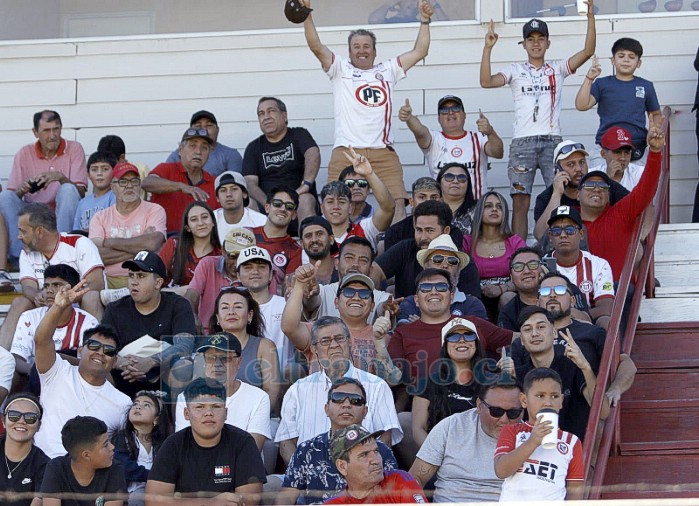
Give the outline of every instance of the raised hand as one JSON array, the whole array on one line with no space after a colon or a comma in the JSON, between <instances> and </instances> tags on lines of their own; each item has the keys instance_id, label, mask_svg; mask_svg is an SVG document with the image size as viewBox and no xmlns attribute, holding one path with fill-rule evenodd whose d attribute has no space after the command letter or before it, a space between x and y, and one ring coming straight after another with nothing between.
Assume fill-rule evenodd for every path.
<instances>
[{"instance_id":1,"label":"raised hand","mask_svg":"<svg viewBox=\"0 0 699 506\"><path fill-rule=\"evenodd\" d=\"M294 278L297 283L306 284L310 282L315 280L315 267L311 264L303 264L296 269Z\"/></svg>"},{"instance_id":2,"label":"raised hand","mask_svg":"<svg viewBox=\"0 0 699 506\"><path fill-rule=\"evenodd\" d=\"M419 6L420 17L421 21L429 21L432 16L433 16L434 12L434 8L429 1L425 0L419 0Z\"/></svg>"},{"instance_id":3,"label":"raised hand","mask_svg":"<svg viewBox=\"0 0 699 506\"><path fill-rule=\"evenodd\" d=\"M494 22L492 18L489 24L489 28L485 36L485 47L492 48L496 43L498 39L499 35L495 32L494 27Z\"/></svg>"},{"instance_id":4,"label":"raised hand","mask_svg":"<svg viewBox=\"0 0 699 506\"><path fill-rule=\"evenodd\" d=\"M391 320L391 314L387 309L382 317L377 318L372 327L374 339L384 339L392 327Z\"/></svg>"},{"instance_id":5,"label":"raised hand","mask_svg":"<svg viewBox=\"0 0 699 506\"><path fill-rule=\"evenodd\" d=\"M586 76L592 80L596 79L600 75L602 70L597 55L593 55L591 65L587 72Z\"/></svg>"},{"instance_id":6,"label":"raised hand","mask_svg":"<svg viewBox=\"0 0 699 506\"><path fill-rule=\"evenodd\" d=\"M493 129L487 117L486 117L479 108L479 117L476 123L479 132L487 136L491 135L493 133Z\"/></svg>"},{"instance_id":7,"label":"raised hand","mask_svg":"<svg viewBox=\"0 0 699 506\"><path fill-rule=\"evenodd\" d=\"M373 169L370 163L366 157L362 155L356 153L352 146L348 146L349 152L344 152L344 156L352 163L355 173L361 176L366 177L373 173Z\"/></svg>"},{"instance_id":8,"label":"raised hand","mask_svg":"<svg viewBox=\"0 0 699 506\"><path fill-rule=\"evenodd\" d=\"M501 349L501 357L497 364L498 369L503 372L507 372L511 377L515 378L515 367L513 359L507 354L507 349L504 345Z\"/></svg>"},{"instance_id":9,"label":"raised hand","mask_svg":"<svg viewBox=\"0 0 699 506\"><path fill-rule=\"evenodd\" d=\"M405 105L402 106L399 110L398 116L401 121L405 122L409 120L412 116L413 111L409 101L406 97L405 101Z\"/></svg>"},{"instance_id":10,"label":"raised hand","mask_svg":"<svg viewBox=\"0 0 699 506\"><path fill-rule=\"evenodd\" d=\"M404 298L400 298L394 299L393 295L389 295L389 297L384 304L384 309L389 312L390 312L390 316L395 317L399 314L400 309L400 305Z\"/></svg>"},{"instance_id":11,"label":"raised hand","mask_svg":"<svg viewBox=\"0 0 699 506\"><path fill-rule=\"evenodd\" d=\"M652 151L658 152L662 150L665 140L665 134L662 128L663 118L661 114L650 115L650 126L648 131L647 142L650 149Z\"/></svg>"},{"instance_id":12,"label":"raised hand","mask_svg":"<svg viewBox=\"0 0 699 506\"><path fill-rule=\"evenodd\" d=\"M584 2L587 6L587 16L590 17L590 16L594 17L594 0L588 0Z\"/></svg>"},{"instance_id":13,"label":"raised hand","mask_svg":"<svg viewBox=\"0 0 699 506\"><path fill-rule=\"evenodd\" d=\"M300 4L304 7L311 8L311 1L309 0L298 0Z\"/></svg>"},{"instance_id":14,"label":"raised hand","mask_svg":"<svg viewBox=\"0 0 699 506\"><path fill-rule=\"evenodd\" d=\"M83 279L73 287L64 286L59 289L54 298L54 305L62 309L67 307L79 300L86 293L90 290L86 280Z\"/></svg>"},{"instance_id":15,"label":"raised hand","mask_svg":"<svg viewBox=\"0 0 699 506\"><path fill-rule=\"evenodd\" d=\"M571 360L578 368L583 369L587 367L590 367L588 362L570 333L569 328L564 332L559 330L559 335L566 341L565 356Z\"/></svg>"}]
</instances>

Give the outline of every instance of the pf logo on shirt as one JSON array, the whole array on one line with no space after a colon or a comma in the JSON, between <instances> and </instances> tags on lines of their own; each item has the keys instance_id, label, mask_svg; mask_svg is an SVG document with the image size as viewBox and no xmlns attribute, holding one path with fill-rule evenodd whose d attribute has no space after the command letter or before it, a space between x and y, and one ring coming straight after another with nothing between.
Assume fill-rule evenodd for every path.
<instances>
[{"instance_id":1,"label":"pf logo on shirt","mask_svg":"<svg viewBox=\"0 0 699 506\"><path fill-rule=\"evenodd\" d=\"M367 84L357 88L355 95L358 101L364 105L370 107L381 107L387 102L387 95L384 89L378 86L374 86Z\"/></svg>"}]
</instances>

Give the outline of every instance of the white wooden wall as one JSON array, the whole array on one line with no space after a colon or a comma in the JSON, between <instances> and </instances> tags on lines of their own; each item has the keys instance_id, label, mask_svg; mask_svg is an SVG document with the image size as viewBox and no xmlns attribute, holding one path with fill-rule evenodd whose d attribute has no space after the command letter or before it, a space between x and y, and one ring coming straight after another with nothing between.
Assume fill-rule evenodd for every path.
<instances>
[{"instance_id":1,"label":"white wooden wall","mask_svg":"<svg viewBox=\"0 0 699 506\"><path fill-rule=\"evenodd\" d=\"M290 124L307 127L320 145L324 167L328 162L333 140L333 112L330 86L298 28L267 33L245 33L41 43L3 44L0 48L0 179L7 179L15 151L32 141L31 115L42 108L58 109L64 120L64 137L80 141L89 155L104 134L118 134L126 141L128 158L154 167L174 149L194 110L209 109L216 114L221 128L220 141L243 151L248 142L260 134L255 113L257 99L264 94L281 97L288 105ZM654 82L662 105L670 105L675 112L672 121L672 222L689 221L698 172L693 115L690 111L698 76L692 65L699 40L699 17L684 17L598 21L597 53L603 58L603 75L610 74L609 54L612 42L623 35L639 38L646 49L639 75ZM474 128L478 109L482 109L508 145L512 134L512 101L509 89L481 90L478 77L485 25L462 25L432 26L432 44L426 61L413 68L397 88L397 106L407 98L427 125L436 129L436 102L445 93L462 96L468 112L467 127ZM591 147L598 122L595 111L580 113L574 109L574 97L587 69L587 64L564 84L562 125L564 138L574 138ZM580 20L549 22L552 43L548 58L565 58L582 48L586 24ZM500 39L493 53L494 71L526 56L518 42L521 38L521 24L496 24ZM405 166L406 186L426 172L422 156L409 131L395 116L397 147ZM392 26L377 29L379 58L387 58L411 49L418 27ZM321 30L321 39L335 51L345 54L347 29ZM489 184L507 194L506 161L493 161ZM502 19L502 8L486 2L482 18ZM542 181L538 176L535 194L541 190ZM326 180L323 168L319 180Z\"/></svg>"}]
</instances>

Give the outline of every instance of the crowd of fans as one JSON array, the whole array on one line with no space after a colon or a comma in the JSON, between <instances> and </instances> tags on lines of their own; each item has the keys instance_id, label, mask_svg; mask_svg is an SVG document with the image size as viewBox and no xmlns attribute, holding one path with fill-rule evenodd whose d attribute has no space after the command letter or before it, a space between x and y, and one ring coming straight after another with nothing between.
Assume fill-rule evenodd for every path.
<instances>
[{"instance_id":1,"label":"crowd of fans","mask_svg":"<svg viewBox=\"0 0 699 506\"><path fill-rule=\"evenodd\" d=\"M636 369L629 356L622 355L612 385L596 384L615 292L636 218L651 204L658 183L663 136L653 84L634 75L643 51L637 40L620 38L611 49L615 75L603 78L595 57L575 100L579 110L597 107L600 123L595 150L561 136L559 121L563 81L595 53L594 5L589 1L584 49L564 61L546 61L550 35L546 23L535 18L524 25L522 43L529 59L492 75L490 57L498 37L492 21L485 37L480 77L483 88L510 85L514 97L515 133L509 149L512 213L504 196L487 188L488 157L503 158L504 144L482 111L474 133L464 130L466 116L462 99L449 94L438 101L440 132L425 128L406 101L398 113L425 154L427 169L408 192L391 135L393 87L428 52L433 5L419 0L420 27L414 49L377 64L376 37L361 29L349 34L349 58L334 53L319 41L308 0L289 0L286 11L304 27L307 44L332 82L335 104L335 142L325 187L315 186L321 162L317 144L307 129L289 126L285 102L275 97L260 97L257 111L261 133L242 154L219 143L217 117L207 110L194 113L177 150L152 170L128 160L123 140L107 134L87 160L80 144L62 139L60 114L47 109L34 114L35 142L17 152L7 187L0 194L0 289L13 291L11 270L18 269L21 287L0 330L0 396L5 434L0 442L7 473L0 471L0 493L5 504L82 505L388 503L566 499L582 498L582 442L595 389L605 389L602 418L632 384ZM530 196L537 168L547 184L535 204L534 246L527 246ZM594 170L587 163L598 154L603 163ZM541 410L557 414L557 426Z\"/></svg>"}]
</instances>

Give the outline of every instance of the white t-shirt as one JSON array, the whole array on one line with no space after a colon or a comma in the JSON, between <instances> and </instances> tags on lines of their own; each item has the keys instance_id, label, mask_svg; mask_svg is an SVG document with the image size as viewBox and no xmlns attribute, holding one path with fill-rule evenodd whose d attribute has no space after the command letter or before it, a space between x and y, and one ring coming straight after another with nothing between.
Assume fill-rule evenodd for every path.
<instances>
[{"instance_id":1,"label":"white t-shirt","mask_svg":"<svg viewBox=\"0 0 699 506\"><path fill-rule=\"evenodd\" d=\"M39 374L41 386L41 396L44 412L41 426L35 437L35 443L50 458L66 455L66 451L61 442L61 430L66 422L76 416L93 416L105 422L108 428L109 435L120 428L124 422L131 404L131 399L107 381L102 385L94 386L86 382L79 373L78 366L73 366L59 356L56 356L55 362L47 372Z\"/></svg>"},{"instance_id":2,"label":"white t-shirt","mask_svg":"<svg viewBox=\"0 0 699 506\"><path fill-rule=\"evenodd\" d=\"M23 358L30 366L34 363L35 349L34 338L36 330L49 308L45 306L23 312L18 321L11 349L13 354ZM99 321L93 316L80 308L73 308L73 312L69 321L66 325L57 327L53 335L53 339L56 351L75 349L82 345L84 332L99 325Z\"/></svg>"},{"instance_id":3,"label":"white t-shirt","mask_svg":"<svg viewBox=\"0 0 699 506\"><path fill-rule=\"evenodd\" d=\"M15 370L15 359L11 353L2 347L0 347L0 386L9 392L11 388Z\"/></svg>"},{"instance_id":4,"label":"white t-shirt","mask_svg":"<svg viewBox=\"0 0 699 506\"><path fill-rule=\"evenodd\" d=\"M261 389L240 381L240 386L234 394L226 399L227 414L226 423L251 433L259 434L271 440L270 413L270 402L268 394ZM178 431L190 426L190 422L184 418L184 412L186 405L184 394L180 393L177 399L175 420L176 424L175 430Z\"/></svg>"},{"instance_id":5,"label":"white t-shirt","mask_svg":"<svg viewBox=\"0 0 699 506\"><path fill-rule=\"evenodd\" d=\"M620 184L629 191L632 191L639 182L645 168L645 166L633 163L630 163L626 169L624 170ZM607 169L607 164L604 159L600 165L590 168L589 171L601 171L606 173Z\"/></svg>"},{"instance_id":6,"label":"white t-shirt","mask_svg":"<svg viewBox=\"0 0 699 506\"><path fill-rule=\"evenodd\" d=\"M263 214L248 208L244 208L242 219L237 223L231 224L227 222L224 216L224 210L220 208L214 211L220 243L223 244L225 237L230 229L243 227L248 228L252 228L266 225L267 217Z\"/></svg>"},{"instance_id":7,"label":"white t-shirt","mask_svg":"<svg viewBox=\"0 0 699 506\"><path fill-rule=\"evenodd\" d=\"M577 262L573 265L568 266L562 265L557 261L557 271L564 275L574 284L578 287L585 298L590 308L595 307L595 302L603 298L613 298L615 294L612 271L608 261L592 254L587 251L581 250Z\"/></svg>"},{"instance_id":8,"label":"white t-shirt","mask_svg":"<svg viewBox=\"0 0 699 506\"><path fill-rule=\"evenodd\" d=\"M60 233L56 247L50 258L46 258L41 252L22 250L19 257L20 275L20 281L27 279L35 280L41 289L44 282L44 270L50 265L66 264L76 269L82 280L94 269L104 267L97 247L89 238L79 235Z\"/></svg>"},{"instance_id":9,"label":"white t-shirt","mask_svg":"<svg viewBox=\"0 0 699 506\"><path fill-rule=\"evenodd\" d=\"M333 53L333 61L327 73L332 85L334 100L335 134L334 147L343 146L352 146L358 148L382 148L393 143L392 127L393 107L393 90L397 82L407 76L397 57L377 64L367 70L362 70L354 66L348 59Z\"/></svg>"},{"instance_id":10,"label":"white t-shirt","mask_svg":"<svg viewBox=\"0 0 699 506\"><path fill-rule=\"evenodd\" d=\"M281 329L281 318L286 302L284 298L274 294L271 299L267 303L260 305L260 311L264 319L265 325L265 333L263 337L266 337L274 342L276 346L280 363L280 371L285 371L286 367L293 361L295 356L294 347Z\"/></svg>"},{"instance_id":11,"label":"white t-shirt","mask_svg":"<svg viewBox=\"0 0 699 506\"><path fill-rule=\"evenodd\" d=\"M467 167L472 183L474 198L479 199L487 190L487 182L488 158L485 152L485 146L488 140L486 136L479 132L466 132L460 137L450 137L442 132L430 131L431 141L429 148L422 150L426 157L430 175L436 179L441 166L450 163L461 163Z\"/></svg>"},{"instance_id":12,"label":"white t-shirt","mask_svg":"<svg viewBox=\"0 0 699 506\"><path fill-rule=\"evenodd\" d=\"M518 138L539 135L561 135L560 123L561 101L563 82L565 78L573 74L566 60L555 60L546 63L540 68L536 68L528 62L513 63L505 70L498 72L505 78L505 84L509 85L513 94L515 118L513 126L513 138ZM534 114L536 110L536 121L534 121Z\"/></svg>"}]
</instances>

